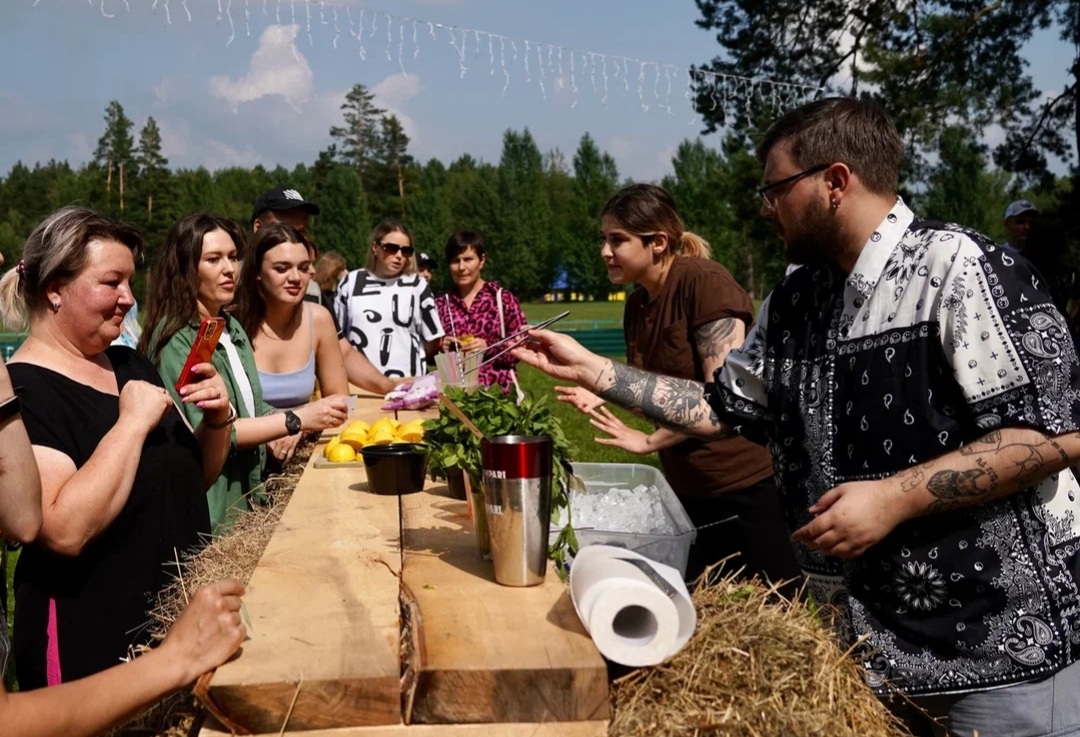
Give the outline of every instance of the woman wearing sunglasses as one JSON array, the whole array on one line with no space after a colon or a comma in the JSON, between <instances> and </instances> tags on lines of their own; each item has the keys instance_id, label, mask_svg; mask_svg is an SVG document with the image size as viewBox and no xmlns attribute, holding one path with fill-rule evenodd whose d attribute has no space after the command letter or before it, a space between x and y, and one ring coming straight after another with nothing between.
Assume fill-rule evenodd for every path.
<instances>
[{"instance_id":1,"label":"woman wearing sunglasses","mask_svg":"<svg viewBox=\"0 0 1080 737\"><path fill-rule=\"evenodd\" d=\"M417 273L414 248L408 227L398 221L387 219L379 223L372 232L365 268L349 272L338 286L335 311L342 335L387 377L415 376L425 372L425 357L434 353L444 332L429 284Z\"/></svg>"}]
</instances>

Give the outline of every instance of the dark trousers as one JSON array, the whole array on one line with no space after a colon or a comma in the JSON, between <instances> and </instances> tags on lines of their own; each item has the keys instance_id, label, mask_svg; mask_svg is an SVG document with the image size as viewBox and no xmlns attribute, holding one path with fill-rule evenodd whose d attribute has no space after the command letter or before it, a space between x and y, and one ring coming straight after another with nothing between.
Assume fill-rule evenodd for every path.
<instances>
[{"instance_id":1,"label":"dark trousers","mask_svg":"<svg viewBox=\"0 0 1080 737\"><path fill-rule=\"evenodd\" d=\"M698 531L695 543L691 546L685 579L689 582L696 580L708 566L728 558L722 566L713 572L714 577L742 568L740 576L748 579L755 576L774 583L791 581L780 590L790 598L802 584L802 573L795 559L789 532L783 520L774 476L770 476L744 489L705 498L680 497L681 502ZM730 517L735 519L715 524Z\"/></svg>"}]
</instances>

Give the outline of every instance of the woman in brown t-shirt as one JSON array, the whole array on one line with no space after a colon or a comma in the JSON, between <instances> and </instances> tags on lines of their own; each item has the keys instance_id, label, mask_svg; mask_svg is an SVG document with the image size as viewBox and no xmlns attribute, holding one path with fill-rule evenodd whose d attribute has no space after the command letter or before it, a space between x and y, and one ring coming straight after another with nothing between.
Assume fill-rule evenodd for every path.
<instances>
[{"instance_id":1,"label":"woman in brown t-shirt","mask_svg":"<svg viewBox=\"0 0 1080 737\"><path fill-rule=\"evenodd\" d=\"M708 243L686 230L670 194L655 185L639 184L626 187L609 200L601 213L602 253L612 283L638 285L627 300L623 318L628 364L660 374L706 382L723 363L729 350L740 345L754 316L751 299L723 266L711 260ZM686 576L691 581L717 561L736 555L723 566L729 571L743 566L746 576L761 575L776 583L800 577L787 530L782 518L768 450L738 437L705 442L661 427L650 435L628 427L600 405L602 401L582 388L559 387L559 398L592 415L591 424L612 436L596 440L638 454L659 452L664 473L700 533L690 553Z\"/></svg>"}]
</instances>

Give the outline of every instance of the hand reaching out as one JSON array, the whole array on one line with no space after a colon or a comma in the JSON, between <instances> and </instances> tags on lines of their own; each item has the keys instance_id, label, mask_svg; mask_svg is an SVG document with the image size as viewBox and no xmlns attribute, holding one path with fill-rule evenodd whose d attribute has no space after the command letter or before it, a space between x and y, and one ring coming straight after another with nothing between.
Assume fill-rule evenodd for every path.
<instances>
[{"instance_id":1,"label":"hand reaching out","mask_svg":"<svg viewBox=\"0 0 1080 737\"><path fill-rule=\"evenodd\" d=\"M590 414L599 407L604 404L604 400L584 388L576 386L555 386L558 401L567 402L583 413Z\"/></svg>"},{"instance_id":2,"label":"hand reaching out","mask_svg":"<svg viewBox=\"0 0 1080 737\"><path fill-rule=\"evenodd\" d=\"M594 438L595 442L600 444L619 448L637 455L647 455L655 450L650 443L650 436L642 431L631 428L625 424L605 407L600 407L589 412L591 416L590 423L594 427L611 436Z\"/></svg>"}]
</instances>

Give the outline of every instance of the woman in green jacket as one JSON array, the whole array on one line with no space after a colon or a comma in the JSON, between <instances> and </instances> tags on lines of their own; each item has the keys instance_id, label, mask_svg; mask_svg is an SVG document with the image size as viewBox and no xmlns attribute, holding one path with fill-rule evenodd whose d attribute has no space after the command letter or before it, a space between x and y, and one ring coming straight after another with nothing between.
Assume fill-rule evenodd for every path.
<instances>
[{"instance_id":1,"label":"woman in green jacket","mask_svg":"<svg viewBox=\"0 0 1080 737\"><path fill-rule=\"evenodd\" d=\"M145 308L145 325L139 349L156 364L166 386L179 399L174 389L204 316L224 316L227 325L211 361L224 380L237 416L230 439L230 452L224 468L207 495L214 535L227 531L238 511L247 511L260 501L261 471L266 458L264 444L287 436L339 426L348 416L345 396L330 396L281 413L263 401L250 340L238 322L222 309L233 302L238 272L237 259L244 240L239 227L234 221L200 212L181 219L168 234L151 272ZM180 403L193 427L201 418L200 407Z\"/></svg>"}]
</instances>

